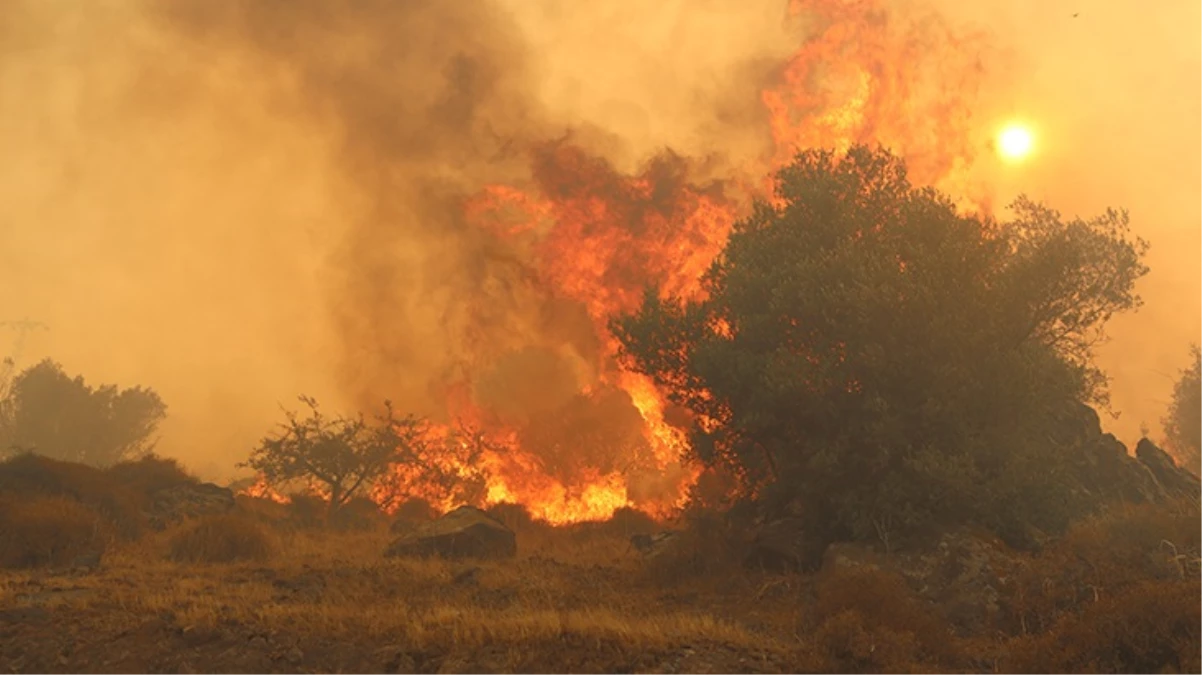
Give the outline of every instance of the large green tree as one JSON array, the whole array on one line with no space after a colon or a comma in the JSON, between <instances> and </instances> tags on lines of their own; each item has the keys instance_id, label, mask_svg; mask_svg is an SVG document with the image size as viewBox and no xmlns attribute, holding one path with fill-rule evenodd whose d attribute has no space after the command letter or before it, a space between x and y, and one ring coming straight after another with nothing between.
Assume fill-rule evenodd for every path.
<instances>
[{"instance_id":1,"label":"large green tree","mask_svg":"<svg viewBox=\"0 0 1202 675\"><path fill-rule=\"evenodd\" d=\"M1104 402L1105 378L1090 362L1091 350L1109 316L1140 304L1133 285L1147 270L1141 261L1147 244L1129 236L1126 213L1110 211L1092 220L1069 219L1024 199L1013 205L1014 218L1006 223L959 212L947 195L909 183L903 161L886 151L856 147L842 155L818 150L802 153L776 176L778 204L759 203L751 216L737 224L725 248L704 277L705 300L687 302L649 290L639 312L613 322L628 365L653 377L675 402L696 414L693 446L700 459L736 470L747 490L796 502L833 537L870 536L883 530L962 520L990 522L1016 517L1054 520L1069 492L1062 464L1050 440L1057 413L1075 402Z\"/></svg>"},{"instance_id":2,"label":"large green tree","mask_svg":"<svg viewBox=\"0 0 1202 675\"><path fill-rule=\"evenodd\" d=\"M50 360L44 360L14 377L6 397L0 401L0 452L30 451L53 458L102 466L150 452L154 445L154 436L159 424L166 417L166 405L154 390L142 387L120 389L114 385L89 386L82 377L68 376L60 365Z\"/></svg>"},{"instance_id":3,"label":"large green tree","mask_svg":"<svg viewBox=\"0 0 1202 675\"><path fill-rule=\"evenodd\" d=\"M1202 475L1202 350L1194 345L1191 349L1192 364L1183 370L1175 384L1172 399L1168 413L1163 422L1166 435L1166 445L1182 466L1197 475Z\"/></svg>"}]
</instances>

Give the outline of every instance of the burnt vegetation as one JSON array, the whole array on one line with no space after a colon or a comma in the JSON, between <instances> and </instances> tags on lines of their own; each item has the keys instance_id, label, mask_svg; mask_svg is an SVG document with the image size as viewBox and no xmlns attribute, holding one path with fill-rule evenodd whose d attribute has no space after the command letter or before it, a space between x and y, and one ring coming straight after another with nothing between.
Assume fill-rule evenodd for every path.
<instances>
[{"instance_id":1,"label":"burnt vegetation","mask_svg":"<svg viewBox=\"0 0 1202 675\"><path fill-rule=\"evenodd\" d=\"M398 414L387 402L374 417L326 415L311 398L251 450L244 467L256 474L234 489L203 483L175 462L149 453L166 406L147 388L92 387L48 361L17 375L0 404L0 569L0 666L14 671L723 672L1199 672L1201 557L1198 479L1198 359L1181 375L1164 428L1170 456L1146 439L1135 456L1100 427L1106 380L1091 355L1109 317L1136 308L1146 244L1130 234L1122 211L1081 221L1021 199L1005 222L964 214L943 193L910 184L904 162L886 151L857 146L846 153L807 151L777 175L778 202L757 204L704 275L704 293L687 298L650 287L638 309L612 322L627 367L650 377L678 408L699 474L686 503L669 519L622 507L606 521L553 526L490 494L479 463L505 450L486 430L466 424L436 432L424 419ZM578 442L621 443L598 425Z\"/></svg>"}]
</instances>

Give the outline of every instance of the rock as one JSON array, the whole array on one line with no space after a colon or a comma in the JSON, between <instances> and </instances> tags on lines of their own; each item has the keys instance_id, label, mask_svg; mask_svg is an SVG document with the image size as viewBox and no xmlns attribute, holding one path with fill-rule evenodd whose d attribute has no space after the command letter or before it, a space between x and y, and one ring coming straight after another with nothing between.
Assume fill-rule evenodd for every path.
<instances>
[{"instance_id":1,"label":"rock","mask_svg":"<svg viewBox=\"0 0 1202 675\"><path fill-rule=\"evenodd\" d=\"M385 557L410 556L439 556L447 558L502 558L513 557L516 553L516 538L513 531L481 510L471 506L462 506L433 521L419 525L413 531L402 534L385 550Z\"/></svg>"},{"instance_id":2,"label":"rock","mask_svg":"<svg viewBox=\"0 0 1202 675\"><path fill-rule=\"evenodd\" d=\"M150 515L151 523L161 529L169 523L189 518L226 513L234 509L236 504L234 494L230 489L209 483L186 483L159 490L153 493L151 498L152 504Z\"/></svg>"},{"instance_id":3,"label":"rock","mask_svg":"<svg viewBox=\"0 0 1202 675\"><path fill-rule=\"evenodd\" d=\"M675 548L679 543L679 533L672 531L663 531L651 534L637 534L631 536L630 541L632 547L647 558L653 558L661 556L666 552Z\"/></svg>"},{"instance_id":4,"label":"rock","mask_svg":"<svg viewBox=\"0 0 1202 675\"><path fill-rule=\"evenodd\" d=\"M1163 487L1168 496L1175 497L1198 496L1202 488L1198 478L1186 470L1178 467L1169 455L1147 438L1141 438L1136 447L1136 457L1140 464L1146 467L1159 484Z\"/></svg>"},{"instance_id":5,"label":"rock","mask_svg":"<svg viewBox=\"0 0 1202 675\"><path fill-rule=\"evenodd\" d=\"M798 517L786 517L768 522L756 529L752 538L749 552L745 561L748 566L777 571L811 571L820 568L827 543L809 533L802 519Z\"/></svg>"}]
</instances>

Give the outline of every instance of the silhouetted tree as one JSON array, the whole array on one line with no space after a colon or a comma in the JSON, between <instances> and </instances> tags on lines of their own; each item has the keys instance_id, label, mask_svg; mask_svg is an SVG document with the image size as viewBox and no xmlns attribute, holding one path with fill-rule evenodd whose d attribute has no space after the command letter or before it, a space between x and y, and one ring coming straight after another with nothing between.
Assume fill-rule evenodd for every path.
<instances>
[{"instance_id":1,"label":"silhouetted tree","mask_svg":"<svg viewBox=\"0 0 1202 675\"><path fill-rule=\"evenodd\" d=\"M903 162L886 151L855 147L843 155L808 150L776 175L778 205L758 204L750 217L737 224L725 248L703 279L704 299L685 301L649 290L639 312L613 322L626 363L654 378L674 402L690 409L699 418L692 445L701 460L728 466L761 495L802 503L804 512L836 536L873 537L882 530L961 520L996 521L1009 509L1062 527L1068 491L1064 461L1048 442L1059 413L1077 401L1105 401L1105 376L1090 363L1091 350L1111 314L1139 306L1133 283L1148 270L1141 262L1147 244L1128 235L1126 213L1110 211L1091 221L1071 220L1022 198L1013 207L1016 218L1006 223L959 213L949 198L933 189L911 186Z\"/></svg>"},{"instance_id":2,"label":"silhouetted tree","mask_svg":"<svg viewBox=\"0 0 1202 675\"><path fill-rule=\"evenodd\" d=\"M1166 437L1166 445L1182 466L1197 475L1202 475L1202 352L1197 345L1191 347L1192 365L1180 373L1179 379L1175 384L1169 411L1163 421Z\"/></svg>"},{"instance_id":3,"label":"silhouetted tree","mask_svg":"<svg viewBox=\"0 0 1202 675\"><path fill-rule=\"evenodd\" d=\"M412 416L398 418L389 401L384 402L384 412L369 423L361 414L354 417L328 417L322 414L316 401L308 397L299 397L309 410L309 414L303 418L293 411L285 411L286 421L277 435L265 437L241 466L251 468L263 475L269 484L281 487L293 481L316 481L327 489L331 512L337 510L362 490L369 488L395 464L418 465L425 448L422 423Z\"/></svg>"},{"instance_id":4,"label":"silhouetted tree","mask_svg":"<svg viewBox=\"0 0 1202 675\"><path fill-rule=\"evenodd\" d=\"M139 387L120 389L114 385L104 385L94 388L86 384L83 377L69 377L60 365L50 360L44 360L14 377L8 394L0 404L0 451L29 451L57 459L102 466L150 452L154 445L153 435L166 415L166 406L153 389Z\"/></svg>"}]
</instances>

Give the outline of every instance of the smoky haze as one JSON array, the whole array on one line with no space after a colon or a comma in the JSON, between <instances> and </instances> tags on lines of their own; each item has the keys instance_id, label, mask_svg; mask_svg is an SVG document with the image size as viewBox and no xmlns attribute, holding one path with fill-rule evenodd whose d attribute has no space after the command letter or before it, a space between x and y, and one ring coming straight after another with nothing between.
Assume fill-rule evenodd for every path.
<instances>
[{"instance_id":1,"label":"smoky haze","mask_svg":"<svg viewBox=\"0 0 1202 675\"><path fill-rule=\"evenodd\" d=\"M336 408L364 407L388 397L404 409L435 416L445 413L443 384L474 371L475 396L520 419L565 405L590 377L597 346L589 317L577 304L550 301L524 283L531 263L464 221L464 199L489 184L530 182L530 149L564 137L629 173L668 146L708 177L755 179L775 150L761 91L772 83L810 28L787 22L781 0L569 3L551 0L367 1L340 5L314 0L274 3L223 0L50 2L24 0L0 6L0 249L0 320L30 317L52 328L28 337L21 363L49 355L91 381L154 386L170 405L161 449L211 477L225 476L298 393L309 393ZM1029 1L923 8L924 16L945 16L981 39L955 48L1006 60L1005 77L978 73L985 91L961 96L955 143L980 150L951 185L998 185L993 201L1024 190L1070 213L1090 214L1110 205L1131 207L1134 227L1153 244L1143 312L1117 326L1105 353L1127 440L1141 417L1155 427L1172 383L1149 373L1182 366L1199 326L1198 8L1181 2L1155 17L1116 1L1078 17ZM1040 125L1045 151L1022 169L1000 167L983 149L1003 116L1024 114ZM618 403L611 419L626 420L630 409ZM915 3L894 3L893 16L914 9Z\"/></svg>"}]
</instances>

